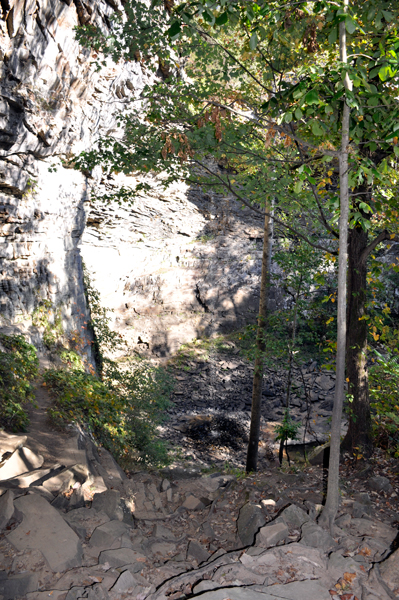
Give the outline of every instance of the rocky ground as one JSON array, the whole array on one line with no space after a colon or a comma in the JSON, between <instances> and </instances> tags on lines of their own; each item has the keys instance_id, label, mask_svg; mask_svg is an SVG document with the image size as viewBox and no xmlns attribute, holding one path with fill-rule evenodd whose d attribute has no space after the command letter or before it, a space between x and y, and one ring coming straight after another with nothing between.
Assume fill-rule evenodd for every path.
<instances>
[{"instance_id":1,"label":"rocky ground","mask_svg":"<svg viewBox=\"0 0 399 600\"><path fill-rule=\"evenodd\" d=\"M182 458L206 467L210 465L221 469L227 462L231 467L244 468L247 436L249 431L252 390L253 364L244 358L236 344L226 337L207 342L199 342L185 346L169 364L175 384L168 419L160 434L175 447L182 447ZM304 450L309 454L313 448L325 443L328 439L335 386L335 374L321 367L316 360L310 359L305 365L294 367L290 410L293 420L300 425L298 439L290 442L289 457L300 464L304 459ZM262 401L261 443L260 452L261 466L267 466L267 462L276 452L277 445L274 441L274 426L281 422L285 409L287 372L282 364L277 363L265 368ZM318 458L314 457L313 462L322 462L323 457L321 453ZM346 419L341 426L346 430Z\"/></svg>"},{"instance_id":2,"label":"rocky ground","mask_svg":"<svg viewBox=\"0 0 399 600\"><path fill-rule=\"evenodd\" d=\"M201 458L173 465L157 474L144 472L124 474L106 450L97 447L82 431L72 430L68 433L53 432L41 422L39 438L33 429L27 436L0 435L0 599L6 600L17 598L71 600L86 598L93 600L160 600L199 597L203 600L356 600L382 600L399 597L399 567L397 495L399 491L399 461L387 460L381 455L365 466L342 461L342 501L332 535L318 526L316 520L323 499L323 466L315 465L292 472L281 472L277 462L265 457L258 473L247 477L219 467L223 461L200 452L194 439L186 454L199 453ZM51 448L58 459L62 447L66 459L63 464L51 462ZM231 358L240 365L222 372L228 374L243 371L240 360ZM183 372L195 382L201 371L190 374ZM208 472L200 469L207 459Z\"/></svg>"}]
</instances>

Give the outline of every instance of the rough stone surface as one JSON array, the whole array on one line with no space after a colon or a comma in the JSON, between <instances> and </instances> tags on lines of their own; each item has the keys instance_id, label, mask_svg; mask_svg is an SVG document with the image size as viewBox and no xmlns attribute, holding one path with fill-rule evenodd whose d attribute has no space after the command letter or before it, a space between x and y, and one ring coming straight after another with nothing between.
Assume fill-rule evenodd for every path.
<instances>
[{"instance_id":1,"label":"rough stone surface","mask_svg":"<svg viewBox=\"0 0 399 600\"><path fill-rule=\"evenodd\" d=\"M306 522L302 527L302 537L301 541L304 545L309 546L315 548L320 548L326 550L330 549L336 546L336 543L329 533L313 522Z\"/></svg>"},{"instance_id":2,"label":"rough stone surface","mask_svg":"<svg viewBox=\"0 0 399 600\"><path fill-rule=\"evenodd\" d=\"M0 496L0 530L4 529L7 525L13 515L14 511L13 498L13 493L11 490L7 490L6 493Z\"/></svg>"},{"instance_id":3,"label":"rough stone surface","mask_svg":"<svg viewBox=\"0 0 399 600\"><path fill-rule=\"evenodd\" d=\"M253 543L255 535L258 531L266 522L266 520L261 509L256 505L248 503L241 508L237 522L237 529L238 535L243 545L249 545Z\"/></svg>"},{"instance_id":4,"label":"rough stone surface","mask_svg":"<svg viewBox=\"0 0 399 600\"><path fill-rule=\"evenodd\" d=\"M23 522L7 536L7 540L19 550L32 549L39 549L54 572L60 572L69 568L80 566L82 559L82 548L78 537L54 508L40 495L34 494L18 498L14 502L15 507L23 514Z\"/></svg>"},{"instance_id":5,"label":"rough stone surface","mask_svg":"<svg viewBox=\"0 0 399 600\"><path fill-rule=\"evenodd\" d=\"M17 476L31 470L40 468L43 463L43 457L32 452L29 448L22 447L17 449L7 461L0 469L0 482Z\"/></svg>"},{"instance_id":6,"label":"rough stone surface","mask_svg":"<svg viewBox=\"0 0 399 600\"><path fill-rule=\"evenodd\" d=\"M368 479L367 485L370 489L379 492L384 492L390 495L393 491L393 488L388 478L381 476L375 476Z\"/></svg>"},{"instance_id":7,"label":"rough stone surface","mask_svg":"<svg viewBox=\"0 0 399 600\"><path fill-rule=\"evenodd\" d=\"M124 516L123 510L121 504L121 496L119 491L115 490L107 490L102 493L98 493L94 494L92 505L92 509L103 512L108 515L111 520L117 520L122 521Z\"/></svg>"},{"instance_id":8,"label":"rough stone surface","mask_svg":"<svg viewBox=\"0 0 399 600\"><path fill-rule=\"evenodd\" d=\"M123 548L119 549L111 550L106 550L100 553L99 562L101 564L109 563L108 564L113 567L117 567L138 563L142 566L146 559L144 555L137 552L128 548Z\"/></svg>"},{"instance_id":9,"label":"rough stone surface","mask_svg":"<svg viewBox=\"0 0 399 600\"><path fill-rule=\"evenodd\" d=\"M280 516L284 521L288 525L295 528L301 528L303 524L311 520L308 514L304 510L293 504L283 510Z\"/></svg>"},{"instance_id":10,"label":"rough stone surface","mask_svg":"<svg viewBox=\"0 0 399 600\"><path fill-rule=\"evenodd\" d=\"M287 526L283 523L277 523L275 524L267 525L261 528L258 533L256 537L256 545L263 547L268 548L275 545L279 542L285 540L288 536L289 532Z\"/></svg>"},{"instance_id":11,"label":"rough stone surface","mask_svg":"<svg viewBox=\"0 0 399 600\"><path fill-rule=\"evenodd\" d=\"M182 506L188 510L200 510L204 509L206 505L199 499L192 495L189 495L183 503Z\"/></svg>"},{"instance_id":12,"label":"rough stone surface","mask_svg":"<svg viewBox=\"0 0 399 600\"><path fill-rule=\"evenodd\" d=\"M13 453L16 450L24 445L27 439L27 435L17 435L9 434L4 431L0 431L0 462L5 454Z\"/></svg>"},{"instance_id":13,"label":"rough stone surface","mask_svg":"<svg viewBox=\"0 0 399 600\"><path fill-rule=\"evenodd\" d=\"M118 520L112 520L96 528L93 533L90 540L90 545L103 548L111 547L114 542L123 535L128 532L129 528L126 524Z\"/></svg>"},{"instance_id":14,"label":"rough stone surface","mask_svg":"<svg viewBox=\"0 0 399 600\"><path fill-rule=\"evenodd\" d=\"M189 544L188 546L187 553L188 556L193 558L199 563L201 563L209 559L210 555L201 545L196 542L192 540Z\"/></svg>"},{"instance_id":15,"label":"rough stone surface","mask_svg":"<svg viewBox=\"0 0 399 600\"><path fill-rule=\"evenodd\" d=\"M386 584L393 593L399 598L399 549L397 549L384 561L379 565L380 572L383 579Z\"/></svg>"},{"instance_id":16,"label":"rough stone surface","mask_svg":"<svg viewBox=\"0 0 399 600\"><path fill-rule=\"evenodd\" d=\"M38 583L38 574L34 573L25 573L23 574L18 574L2 581L0 579L0 595L5 600L14 600L26 596L26 594L37 589Z\"/></svg>"}]
</instances>

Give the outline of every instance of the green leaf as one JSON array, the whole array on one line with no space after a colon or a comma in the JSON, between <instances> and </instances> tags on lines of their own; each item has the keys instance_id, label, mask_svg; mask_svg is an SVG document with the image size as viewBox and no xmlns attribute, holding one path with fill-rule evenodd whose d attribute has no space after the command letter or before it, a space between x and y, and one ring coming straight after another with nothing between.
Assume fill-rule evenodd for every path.
<instances>
[{"instance_id":1,"label":"green leaf","mask_svg":"<svg viewBox=\"0 0 399 600\"><path fill-rule=\"evenodd\" d=\"M211 24L214 22L214 18L212 14L210 14L207 10L203 11L202 16L205 21Z\"/></svg>"},{"instance_id":2,"label":"green leaf","mask_svg":"<svg viewBox=\"0 0 399 600\"><path fill-rule=\"evenodd\" d=\"M294 188L294 193L299 194L301 190L303 185L303 181L300 181L300 180L296 182Z\"/></svg>"},{"instance_id":3,"label":"green leaf","mask_svg":"<svg viewBox=\"0 0 399 600\"><path fill-rule=\"evenodd\" d=\"M312 123L311 127L312 129L312 133L316 136L320 136L324 134L324 131L317 120L314 120Z\"/></svg>"},{"instance_id":4,"label":"green leaf","mask_svg":"<svg viewBox=\"0 0 399 600\"><path fill-rule=\"evenodd\" d=\"M393 77L394 73L391 68L389 64L384 64L380 69L378 73L380 80L384 82L392 77Z\"/></svg>"},{"instance_id":5,"label":"green leaf","mask_svg":"<svg viewBox=\"0 0 399 600\"><path fill-rule=\"evenodd\" d=\"M167 31L166 33L172 38L177 35L181 32L181 26L179 21L175 21Z\"/></svg>"},{"instance_id":6,"label":"green leaf","mask_svg":"<svg viewBox=\"0 0 399 600\"><path fill-rule=\"evenodd\" d=\"M295 111L295 116L297 120L298 118L298 120L302 118L303 114L302 110L298 107Z\"/></svg>"},{"instance_id":7,"label":"green leaf","mask_svg":"<svg viewBox=\"0 0 399 600\"><path fill-rule=\"evenodd\" d=\"M345 25L346 29L349 34L353 34L355 31L357 27L357 25L355 21L349 16L348 15L345 19Z\"/></svg>"},{"instance_id":8,"label":"green leaf","mask_svg":"<svg viewBox=\"0 0 399 600\"><path fill-rule=\"evenodd\" d=\"M384 16L385 19L388 23L392 21L394 17L393 18L393 14L389 11L382 10L382 12Z\"/></svg>"},{"instance_id":9,"label":"green leaf","mask_svg":"<svg viewBox=\"0 0 399 600\"><path fill-rule=\"evenodd\" d=\"M328 41L331 45L335 43L337 41L338 37L337 30L337 26L335 26L331 31L329 35L328 36Z\"/></svg>"},{"instance_id":10,"label":"green leaf","mask_svg":"<svg viewBox=\"0 0 399 600\"><path fill-rule=\"evenodd\" d=\"M379 104L379 100L378 97L374 96L368 99L368 105L374 107L372 106L377 106Z\"/></svg>"},{"instance_id":11,"label":"green leaf","mask_svg":"<svg viewBox=\"0 0 399 600\"><path fill-rule=\"evenodd\" d=\"M320 104L320 100L318 94L315 90L310 90L306 95L304 101L307 105L318 104Z\"/></svg>"},{"instance_id":12,"label":"green leaf","mask_svg":"<svg viewBox=\"0 0 399 600\"><path fill-rule=\"evenodd\" d=\"M225 12L221 14L215 19L215 24L219 26L221 26L227 23L228 21L228 14L229 13Z\"/></svg>"},{"instance_id":13,"label":"green leaf","mask_svg":"<svg viewBox=\"0 0 399 600\"><path fill-rule=\"evenodd\" d=\"M258 43L258 38L256 32L254 32L251 37L249 43L250 49L254 51Z\"/></svg>"},{"instance_id":14,"label":"green leaf","mask_svg":"<svg viewBox=\"0 0 399 600\"><path fill-rule=\"evenodd\" d=\"M291 112L287 112L284 117L284 121L287 123L290 123L292 121L293 115Z\"/></svg>"},{"instance_id":15,"label":"green leaf","mask_svg":"<svg viewBox=\"0 0 399 600\"><path fill-rule=\"evenodd\" d=\"M399 148L398 146L394 146L394 153L396 157L399 157Z\"/></svg>"}]
</instances>

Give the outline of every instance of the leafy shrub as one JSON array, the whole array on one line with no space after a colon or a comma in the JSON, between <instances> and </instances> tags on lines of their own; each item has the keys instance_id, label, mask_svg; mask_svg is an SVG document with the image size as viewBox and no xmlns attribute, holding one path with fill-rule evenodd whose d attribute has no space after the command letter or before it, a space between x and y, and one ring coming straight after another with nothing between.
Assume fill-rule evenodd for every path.
<instances>
[{"instance_id":1,"label":"leafy shrub","mask_svg":"<svg viewBox=\"0 0 399 600\"><path fill-rule=\"evenodd\" d=\"M41 330L43 342L47 349L51 349L55 347L64 333L63 328L62 321L61 306L55 307L51 301L47 299L42 299L32 314L32 324Z\"/></svg>"},{"instance_id":2,"label":"leafy shrub","mask_svg":"<svg viewBox=\"0 0 399 600\"><path fill-rule=\"evenodd\" d=\"M0 342L3 350L0 350L0 426L13 432L24 431L29 423L28 415L23 406L25 402L34 399L33 387L30 382L38 375L38 360L35 348L20 335L8 336L0 333Z\"/></svg>"},{"instance_id":3,"label":"leafy shrub","mask_svg":"<svg viewBox=\"0 0 399 600\"><path fill-rule=\"evenodd\" d=\"M373 429L376 446L380 447L399 458L399 398L398 394L399 384L399 369L398 358L394 356L385 357L376 351L377 357L377 362L371 367L369 376L370 382L370 395L371 401Z\"/></svg>"},{"instance_id":4,"label":"leafy shrub","mask_svg":"<svg viewBox=\"0 0 399 600\"><path fill-rule=\"evenodd\" d=\"M127 467L135 462L155 467L167 463L167 449L156 436L157 426L163 421L169 401L171 386L168 374L162 369L154 369L143 363L136 364L131 371L123 371L114 362L104 359L102 379L75 367L68 369L50 369L45 374L45 380L54 397L54 405L47 411L54 424L62 427L68 423L75 421L89 428L97 440L112 453L122 466Z\"/></svg>"}]
</instances>

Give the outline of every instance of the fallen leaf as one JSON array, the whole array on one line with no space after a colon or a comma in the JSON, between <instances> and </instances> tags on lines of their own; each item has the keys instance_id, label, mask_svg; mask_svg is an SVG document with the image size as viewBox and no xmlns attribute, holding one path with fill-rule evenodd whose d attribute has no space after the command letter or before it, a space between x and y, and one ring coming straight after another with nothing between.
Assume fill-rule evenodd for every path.
<instances>
[{"instance_id":1,"label":"fallen leaf","mask_svg":"<svg viewBox=\"0 0 399 600\"><path fill-rule=\"evenodd\" d=\"M355 578L356 580L356 573L345 572L343 577L345 581L349 582L351 585L353 582Z\"/></svg>"}]
</instances>

